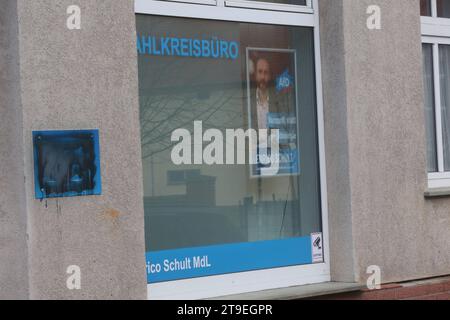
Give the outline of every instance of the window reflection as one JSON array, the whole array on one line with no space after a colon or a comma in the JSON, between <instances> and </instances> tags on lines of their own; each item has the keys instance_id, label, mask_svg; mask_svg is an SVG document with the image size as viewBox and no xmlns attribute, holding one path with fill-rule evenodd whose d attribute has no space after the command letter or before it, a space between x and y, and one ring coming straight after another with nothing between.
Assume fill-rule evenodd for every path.
<instances>
[{"instance_id":1,"label":"window reflection","mask_svg":"<svg viewBox=\"0 0 450 320\"><path fill-rule=\"evenodd\" d=\"M321 232L320 188L315 89L313 32L311 28L188 19L137 15L137 28L141 46L139 57L140 110L144 179L144 203L147 252L222 244L275 240L307 236L314 232ZM195 121L202 121L204 130L212 128L220 130L258 128L258 124L267 128L284 123L288 129L280 139L280 156L285 154L286 164L276 176L262 177L258 169L249 164L223 165L189 164L175 165L171 159L172 147L171 134L175 129L184 128L193 134ZM227 46L238 43L240 55L233 57L225 52L215 57L214 50L204 49L203 55L198 54L198 45L203 44L208 48L217 43ZM255 77L258 70L267 72L267 78ZM289 162L296 157L296 162Z\"/></svg>"},{"instance_id":2,"label":"window reflection","mask_svg":"<svg viewBox=\"0 0 450 320\"><path fill-rule=\"evenodd\" d=\"M437 11L438 17L446 18L450 18L450 0L437 0Z\"/></svg>"},{"instance_id":3,"label":"window reflection","mask_svg":"<svg viewBox=\"0 0 450 320\"><path fill-rule=\"evenodd\" d=\"M431 16L431 0L421 0L420 2L421 16Z\"/></svg>"}]
</instances>

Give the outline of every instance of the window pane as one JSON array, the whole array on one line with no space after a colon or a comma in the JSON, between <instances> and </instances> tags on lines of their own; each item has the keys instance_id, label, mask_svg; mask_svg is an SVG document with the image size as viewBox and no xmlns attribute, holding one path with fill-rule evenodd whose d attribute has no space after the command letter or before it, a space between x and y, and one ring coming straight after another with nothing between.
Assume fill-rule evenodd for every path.
<instances>
[{"instance_id":1,"label":"window pane","mask_svg":"<svg viewBox=\"0 0 450 320\"><path fill-rule=\"evenodd\" d=\"M421 16L431 16L431 0L422 0L420 1L421 11Z\"/></svg>"},{"instance_id":2,"label":"window pane","mask_svg":"<svg viewBox=\"0 0 450 320\"><path fill-rule=\"evenodd\" d=\"M444 167L445 171L450 171L450 45L440 45L439 53L440 59L440 70L441 92L441 101L442 119L443 141L444 163Z\"/></svg>"},{"instance_id":3,"label":"window pane","mask_svg":"<svg viewBox=\"0 0 450 320\"><path fill-rule=\"evenodd\" d=\"M450 0L437 0L437 9L438 17L449 18L450 18Z\"/></svg>"},{"instance_id":4,"label":"window pane","mask_svg":"<svg viewBox=\"0 0 450 320\"><path fill-rule=\"evenodd\" d=\"M240 248L281 242L297 243L292 247L283 247L281 255L302 255L308 258L302 262L296 260L292 265L311 263L311 234L322 232L315 84L313 28L292 27L141 15L137 15L139 66L140 109L144 179L144 199L147 254L160 257L166 253L219 247L223 250L223 245L238 245L233 251L238 258L243 256ZM237 164L235 140L226 138L228 129L243 131L249 129L280 129L279 172L266 176L262 174L264 166L248 164L250 153L245 147L246 164ZM217 129L214 140L218 139L217 130L226 141L214 153L223 151L222 159L233 151L235 164L205 164L203 157L212 140L200 141L206 129ZM175 165L172 153L179 141L171 142L171 135L177 129L185 129L189 134L190 163ZM266 260L262 254L253 258L250 266L239 265L239 271L262 269L258 259L275 267L286 265L286 258ZM200 147L200 164L193 164L194 152ZM202 131L198 136L198 124L201 120ZM257 152L268 151L260 144ZM296 242L303 238L305 246ZM213 266L206 272L215 272ZM228 272L222 269L218 274Z\"/></svg>"},{"instance_id":5,"label":"window pane","mask_svg":"<svg viewBox=\"0 0 450 320\"><path fill-rule=\"evenodd\" d=\"M427 154L428 172L438 172L437 160L436 141L435 111L434 88L433 71L432 44L423 44L423 68L424 72L423 75L425 103L426 128L427 140Z\"/></svg>"}]
</instances>

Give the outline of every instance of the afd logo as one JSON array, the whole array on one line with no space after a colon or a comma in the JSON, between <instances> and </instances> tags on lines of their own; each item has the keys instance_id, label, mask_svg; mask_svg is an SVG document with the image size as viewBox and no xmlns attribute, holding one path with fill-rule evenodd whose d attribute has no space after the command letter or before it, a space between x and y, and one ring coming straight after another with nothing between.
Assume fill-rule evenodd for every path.
<instances>
[{"instance_id":1,"label":"afd logo","mask_svg":"<svg viewBox=\"0 0 450 320\"><path fill-rule=\"evenodd\" d=\"M294 83L294 77L290 74L288 69L286 69L281 75L277 77L276 82L276 88L277 92L281 92L285 93L288 92L293 89Z\"/></svg>"}]
</instances>

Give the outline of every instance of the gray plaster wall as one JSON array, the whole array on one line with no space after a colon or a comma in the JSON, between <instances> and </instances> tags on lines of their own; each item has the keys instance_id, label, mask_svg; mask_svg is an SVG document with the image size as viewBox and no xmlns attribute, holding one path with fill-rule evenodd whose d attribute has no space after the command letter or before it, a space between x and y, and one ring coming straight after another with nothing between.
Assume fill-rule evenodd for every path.
<instances>
[{"instance_id":1,"label":"gray plaster wall","mask_svg":"<svg viewBox=\"0 0 450 320\"><path fill-rule=\"evenodd\" d=\"M0 7L0 299L28 299L28 266L26 209L25 204L24 169L22 139L22 118L20 96L19 65L18 23L17 14L17 3L13 0L4 0Z\"/></svg>"},{"instance_id":2,"label":"gray plaster wall","mask_svg":"<svg viewBox=\"0 0 450 320\"><path fill-rule=\"evenodd\" d=\"M342 244L343 253L346 257L353 246L355 279L362 282L367 278L366 270L369 265L377 265L381 267L383 282L392 282L450 274L450 199L427 200L423 197L427 187L425 123L423 104L422 61L419 4L419 0L321 0L322 18L328 18L333 14L326 11L331 7L338 16L322 23L322 50L324 74L324 89L330 207L330 233L339 241L331 245L335 255L339 253L338 245ZM379 5L382 13L381 30L369 30L366 25L367 16L366 11L369 5ZM340 280L346 267L340 259L332 266L334 278ZM345 186L349 182L350 196ZM347 224L350 218L352 228ZM352 245L346 243L351 238ZM340 183L342 190L336 188Z\"/></svg>"},{"instance_id":3,"label":"gray plaster wall","mask_svg":"<svg viewBox=\"0 0 450 320\"><path fill-rule=\"evenodd\" d=\"M23 138L29 237L29 283L31 299L146 299L143 198L139 122L138 88L134 4L133 0L75 1L81 9L81 30L66 29L67 7L75 3L71 0L18 0L21 90L23 118ZM101 168L103 191L101 196L78 197L44 201L34 200L32 141L32 130L63 129L85 129L98 128L100 133ZM67 269L71 264L81 267L81 290L70 290L66 287Z\"/></svg>"},{"instance_id":4,"label":"gray plaster wall","mask_svg":"<svg viewBox=\"0 0 450 320\"><path fill-rule=\"evenodd\" d=\"M327 181L327 191L330 246L330 263L332 280L337 281L351 282L355 281L354 266L353 227L352 221L349 155L349 143L348 138L346 69L343 14L344 6L342 1L330 0L323 0L319 1L321 47L324 119Z\"/></svg>"}]
</instances>

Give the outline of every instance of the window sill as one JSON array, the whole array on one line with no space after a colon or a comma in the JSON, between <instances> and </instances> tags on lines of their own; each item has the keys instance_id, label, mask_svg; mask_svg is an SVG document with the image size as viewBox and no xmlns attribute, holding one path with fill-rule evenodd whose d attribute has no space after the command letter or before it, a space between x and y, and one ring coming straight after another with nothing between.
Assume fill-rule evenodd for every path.
<instances>
[{"instance_id":1,"label":"window sill","mask_svg":"<svg viewBox=\"0 0 450 320\"><path fill-rule=\"evenodd\" d=\"M307 285L278 289L268 290L242 294L219 297L214 298L209 300L293 300L323 296L333 294L344 293L358 291L366 287L365 286L357 283L333 282Z\"/></svg>"},{"instance_id":2,"label":"window sill","mask_svg":"<svg viewBox=\"0 0 450 320\"><path fill-rule=\"evenodd\" d=\"M425 191L425 198L433 198L446 197L450 197L450 187L445 187L447 188L429 188L429 189Z\"/></svg>"}]
</instances>

